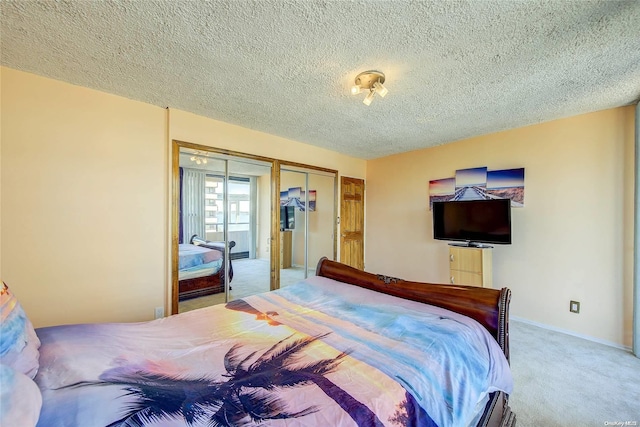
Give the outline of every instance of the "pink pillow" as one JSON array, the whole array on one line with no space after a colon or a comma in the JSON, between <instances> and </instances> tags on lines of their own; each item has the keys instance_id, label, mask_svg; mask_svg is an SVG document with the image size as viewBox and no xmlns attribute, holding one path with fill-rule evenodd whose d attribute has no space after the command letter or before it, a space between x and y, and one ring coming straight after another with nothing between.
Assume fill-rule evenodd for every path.
<instances>
[{"instance_id":1,"label":"pink pillow","mask_svg":"<svg viewBox=\"0 0 640 427\"><path fill-rule=\"evenodd\" d=\"M23 309L15 296L11 293L6 284L2 283L0 290L0 362L31 378L35 378L39 365L39 353L40 341L36 334L32 324L27 317Z\"/></svg>"}]
</instances>

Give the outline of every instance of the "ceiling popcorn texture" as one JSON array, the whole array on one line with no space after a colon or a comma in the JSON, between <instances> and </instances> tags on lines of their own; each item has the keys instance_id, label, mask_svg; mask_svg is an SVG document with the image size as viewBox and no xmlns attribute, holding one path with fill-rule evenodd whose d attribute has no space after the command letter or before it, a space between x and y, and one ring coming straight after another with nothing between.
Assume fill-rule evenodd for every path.
<instances>
[{"instance_id":1,"label":"ceiling popcorn texture","mask_svg":"<svg viewBox=\"0 0 640 427\"><path fill-rule=\"evenodd\" d=\"M313 0L137 1L13 1L1 1L1 65L160 106L174 108L365 159L371 159L550 120L630 104L640 99L640 1L537 0L523 1L319 1ZM384 72L389 93L384 99L376 96L369 108L362 103L365 94L350 95L356 74L371 69Z\"/></svg>"}]
</instances>

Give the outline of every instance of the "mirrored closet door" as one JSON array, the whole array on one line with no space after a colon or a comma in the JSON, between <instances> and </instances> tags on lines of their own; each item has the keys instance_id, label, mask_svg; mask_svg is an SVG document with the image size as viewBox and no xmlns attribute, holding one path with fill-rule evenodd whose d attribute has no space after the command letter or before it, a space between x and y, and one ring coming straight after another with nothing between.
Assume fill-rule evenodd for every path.
<instances>
[{"instance_id":1,"label":"mirrored closet door","mask_svg":"<svg viewBox=\"0 0 640 427\"><path fill-rule=\"evenodd\" d=\"M335 197L336 173L316 169L282 164L280 178L280 287L287 286L305 278L314 275L317 264L320 258L324 256L330 259L335 259L335 220L336 216Z\"/></svg>"},{"instance_id":2,"label":"mirrored closet door","mask_svg":"<svg viewBox=\"0 0 640 427\"><path fill-rule=\"evenodd\" d=\"M269 290L271 279L270 257L268 245L271 234L271 198L272 162L227 155L201 147L191 148L192 144L176 143L173 153L178 152L179 164L177 170L174 163L174 211L177 222L177 240L174 251L174 277L172 311L183 312L203 307L227 302L234 299Z\"/></svg>"},{"instance_id":3,"label":"mirrored closet door","mask_svg":"<svg viewBox=\"0 0 640 427\"><path fill-rule=\"evenodd\" d=\"M271 234L271 182L272 168L270 163L237 159L228 161L229 175L229 185L227 238L231 246L235 242L230 258L233 264L234 276L230 283L228 301L250 295L269 291L271 275L269 245Z\"/></svg>"}]
</instances>

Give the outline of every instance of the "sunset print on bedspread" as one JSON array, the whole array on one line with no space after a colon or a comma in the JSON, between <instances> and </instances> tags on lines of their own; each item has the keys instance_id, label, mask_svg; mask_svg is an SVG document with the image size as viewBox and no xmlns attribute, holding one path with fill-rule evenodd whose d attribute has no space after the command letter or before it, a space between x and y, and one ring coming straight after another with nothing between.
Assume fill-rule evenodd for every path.
<instances>
[{"instance_id":1,"label":"sunset print on bedspread","mask_svg":"<svg viewBox=\"0 0 640 427\"><path fill-rule=\"evenodd\" d=\"M227 371L222 382L205 378L193 379L183 379L152 372L151 367L140 366L136 367L116 368L101 375L101 381L74 384L68 387L78 387L100 384L121 386L138 401L131 404L124 416L109 426L143 425L150 420L182 416L188 424L206 420L209 425L217 426L236 425L247 418L259 422L264 420L296 418L318 411L312 405L300 411L288 413L286 403L280 400L277 392L278 388L293 387L314 383L321 387L325 386L327 394L347 409L353 407L355 416L362 418L359 413L364 409L366 425L374 425L375 415L344 392L340 393L338 388L323 376L334 369L346 353L340 354L334 358L304 363L299 363L300 352L315 340L312 336L296 339L292 336L279 342L259 356L252 352L247 356L242 355L242 346L236 343L223 358Z\"/></svg>"},{"instance_id":2,"label":"sunset print on bedspread","mask_svg":"<svg viewBox=\"0 0 640 427\"><path fill-rule=\"evenodd\" d=\"M38 426L154 426L226 426L249 425L352 426L460 426L476 424L489 392L497 390L511 391L511 378L506 360L492 337L473 320L448 311L338 283L326 278L314 277L287 288L159 320L132 324L93 324L42 328L37 331L42 342L39 373L36 378L45 398Z\"/></svg>"}]
</instances>

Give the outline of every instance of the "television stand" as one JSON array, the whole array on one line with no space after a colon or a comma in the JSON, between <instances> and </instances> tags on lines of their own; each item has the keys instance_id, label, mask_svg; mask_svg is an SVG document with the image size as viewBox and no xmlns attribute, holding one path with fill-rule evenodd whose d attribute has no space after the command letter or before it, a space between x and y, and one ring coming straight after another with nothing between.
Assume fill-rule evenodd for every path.
<instances>
[{"instance_id":1,"label":"television stand","mask_svg":"<svg viewBox=\"0 0 640 427\"><path fill-rule=\"evenodd\" d=\"M285 229L285 230L280 232L280 268L283 269L292 268L292 230Z\"/></svg>"},{"instance_id":2,"label":"television stand","mask_svg":"<svg viewBox=\"0 0 640 427\"><path fill-rule=\"evenodd\" d=\"M462 244L451 244L449 247L450 271L449 278L450 283L456 285L465 285L492 288L492 248L473 246Z\"/></svg>"}]
</instances>

